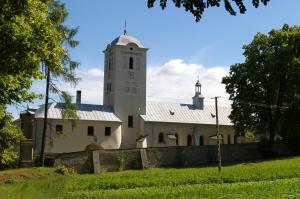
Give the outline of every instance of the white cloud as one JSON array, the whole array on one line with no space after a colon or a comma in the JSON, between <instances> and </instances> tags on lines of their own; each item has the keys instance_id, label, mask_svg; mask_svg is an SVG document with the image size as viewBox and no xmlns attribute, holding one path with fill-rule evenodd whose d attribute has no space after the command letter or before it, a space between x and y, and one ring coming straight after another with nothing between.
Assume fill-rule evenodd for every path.
<instances>
[{"instance_id":1,"label":"white cloud","mask_svg":"<svg viewBox=\"0 0 300 199\"><path fill-rule=\"evenodd\" d=\"M224 97L223 101L228 104L228 95L225 91L225 86L221 82L222 78L228 74L228 67L211 67L207 68L201 65L197 64L189 64L180 59L173 59L160 66L156 66L148 67L147 80L147 94L148 100L171 101L180 102L191 103L194 92L194 86L199 74L199 79L202 85L202 93L205 98L207 103L211 103L213 101L209 99L214 96L220 96Z\"/></svg>"},{"instance_id":2,"label":"white cloud","mask_svg":"<svg viewBox=\"0 0 300 199\"><path fill-rule=\"evenodd\" d=\"M73 96L74 102L76 97L76 92L77 90L81 90L82 94L80 95L82 95L81 99L82 103L98 104L102 104L103 96L103 78L104 74L103 71L97 68L93 68L83 72L80 71L76 73L81 79L76 87L73 87L68 84L61 83L60 82L58 86L63 90L67 91Z\"/></svg>"},{"instance_id":3,"label":"white cloud","mask_svg":"<svg viewBox=\"0 0 300 199\"><path fill-rule=\"evenodd\" d=\"M103 77L103 71L97 68L94 68L90 69L86 71L83 73L84 75L89 77L98 78Z\"/></svg>"},{"instance_id":4,"label":"white cloud","mask_svg":"<svg viewBox=\"0 0 300 199\"><path fill-rule=\"evenodd\" d=\"M225 87L221 82L222 78L228 74L228 67L207 67L197 64L191 64L179 59L173 59L161 65L151 66L147 66L147 100L156 101L166 101L187 103L191 103L194 92L194 86L199 74L199 79L202 85L202 93L205 97L206 103L212 103L215 102L209 98L215 96L220 96L225 97L221 102L228 104L228 94L225 93ZM73 96L75 102L76 90L82 90L82 103L102 104L103 100L103 71L97 68L92 68L86 71L80 71L77 73L81 79L79 83L75 88L63 82L58 83L60 88L69 92ZM34 87L36 91L41 89L44 90L44 84L38 81Z\"/></svg>"}]
</instances>

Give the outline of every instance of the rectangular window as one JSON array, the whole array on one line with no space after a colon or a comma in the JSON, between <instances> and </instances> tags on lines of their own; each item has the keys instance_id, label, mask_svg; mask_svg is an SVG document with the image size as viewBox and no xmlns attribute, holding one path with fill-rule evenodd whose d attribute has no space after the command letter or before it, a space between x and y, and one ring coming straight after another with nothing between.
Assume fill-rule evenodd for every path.
<instances>
[{"instance_id":1,"label":"rectangular window","mask_svg":"<svg viewBox=\"0 0 300 199\"><path fill-rule=\"evenodd\" d=\"M204 145L204 138L205 137L201 136L199 138L200 144L199 142L200 146L202 146Z\"/></svg>"},{"instance_id":2,"label":"rectangular window","mask_svg":"<svg viewBox=\"0 0 300 199\"><path fill-rule=\"evenodd\" d=\"M87 135L90 136L94 136L94 127L92 126L88 126L88 130Z\"/></svg>"},{"instance_id":3,"label":"rectangular window","mask_svg":"<svg viewBox=\"0 0 300 199\"><path fill-rule=\"evenodd\" d=\"M133 57L130 57L129 60L129 69L133 69Z\"/></svg>"},{"instance_id":4,"label":"rectangular window","mask_svg":"<svg viewBox=\"0 0 300 199\"><path fill-rule=\"evenodd\" d=\"M129 128L133 128L133 116L129 115L131 116L128 116L128 126Z\"/></svg>"},{"instance_id":5,"label":"rectangular window","mask_svg":"<svg viewBox=\"0 0 300 199\"><path fill-rule=\"evenodd\" d=\"M63 125L56 125L56 133L58 133L62 134L63 132Z\"/></svg>"},{"instance_id":6,"label":"rectangular window","mask_svg":"<svg viewBox=\"0 0 300 199\"><path fill-rule=\"evenodd\" d=\"M110 136L111 134L111 127L105 127L105 136Z\"/></svg>"}]
</instances>

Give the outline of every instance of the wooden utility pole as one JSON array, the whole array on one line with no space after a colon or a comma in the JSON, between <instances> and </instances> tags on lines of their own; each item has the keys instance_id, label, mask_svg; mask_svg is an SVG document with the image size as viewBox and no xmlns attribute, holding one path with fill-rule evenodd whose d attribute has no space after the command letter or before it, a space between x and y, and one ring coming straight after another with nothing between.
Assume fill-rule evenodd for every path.
<instances>
[{"instance_id":1,"label":"wooden utility pole","mask_svg":"<svg viewBox=\"0 0 300 199\"><path fill-rule=\"evenodd\" d=\"M216 126L217 142L218 147L217 145L218 152L217 150L218 162L218 170L220 173L221 169L221 140L222 138L220 136L219 127L218 112L218 98L221 98L216 96L215 98L215 102L216 118Z\"/></svg>"},{"instance_id":2,"label":"wooden utility pole","mask_svg":"<svg viewBox=\"0 0 300 199\"><path fill-rule=\"evenodd\" d=\"M46 82L46 94L45 98L44 113L44 122L43 127L42 142L40 156L40 165L43 166L44 166L45 154L44 152L45 148L45 143L47 127L47 123L48 109L49 91L50 77L50 71L48 67L47 68L46 75L47 73Z\"/></svg>"}]
</instances>

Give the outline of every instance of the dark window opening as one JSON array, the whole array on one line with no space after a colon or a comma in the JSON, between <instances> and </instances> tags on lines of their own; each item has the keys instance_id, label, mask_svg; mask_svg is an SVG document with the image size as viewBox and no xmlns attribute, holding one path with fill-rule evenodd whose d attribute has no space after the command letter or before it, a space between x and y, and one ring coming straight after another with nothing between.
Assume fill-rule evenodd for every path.
<instances>
[{"instance_id":1,"label":"dark window opening","mask_svg":"<svg viewBox=\"0 0 300 199\"><path fill-rule=\"evenodd\" d=\"M176 145L179 145L179 137L177 133L175 134L176 140Z\"/></svg>"},{"instance_id":2,"label":"dark window opening","mask_svg":"<svg viewBox=\"0 0 300 199\"><path fill-rule=\"evenodd\" d=\"M201 136L199 137L200 145L201 146L205 145L204 144L204 140L203 136Z\"/></svg>"},{"instance_id":3,"label":"dark window opening","mask_svg":"<svg viewBox=\"0 0 300 199\"><path fill-rule=\"evenodd\" d=\"M111 134L111 127L105 127L105 136L110 136Z\"/></svg>"},{"instance_id":4,"label":"dark window opening","mask_svg":"<svg viewBox=\"0 0 300 199\"><path fill-rule=\"evenodd\" d=\"M108 93L109 89L109 84L107 82L106 86L106 90Z\"/></svg>"},{"instance_id":5,"label":"dark window opening","mask_svg":"<svg viewBox=\"0 0 300 199\"><path fill-rule=\"evenodd\" d=\"M130 50L132 51L133 49L131 46Z\"/></svg>"},{"instance_id":6,"label":"dark window opening","mask_svg":"<svg viewBox=\"0 0 300 199\"><path fill-rule=\"evenodd\" d=\"M94 127L92 126L88 126L88 130L87 135L90 136L94 136Z\"/></svg>"},{"instance_id":7,"label":"dark window opening","mask_svg":"<svg viewBox=\"0 0 300 199\"><path fill-rule=\"evenodd\" d=\"M130 57L129 60L129 69L133 69L133 57Z\"/></svg>"},{"instance_id":8,"label":"dark window opening","mask_svg":"<svg viewBox=\"0 0 300 199\"><path fill-rule=\"evenodd\" d=\"M234 135L234 144L237 144L237 140L238 136L236 135Z\"/></svg>"},{"instance_id":9,"label":"dark window opening","mask_svg":"<svg viewBox=\"0 0 300 199\"><path fill-rule=\"evenodd\" d=\"M133 116L128 116L128 126L129 128L133 128Z\"/></svg>"},{"instance_id":10,"label":"dark window opening","mask_svg":"<svg viewBox=\"0 0 300 199\"><path fill-rule=\"evenodd\" d=\"M159 133L158 142L160 143L164 143L164 135L161 131L161 133Z\"/></svg>"},{"instance_id":11,"label":"dark window opening","mask_svg":"<svg viewBox=\"0 0 300 199\"><path fill-rule=\"evenodd\" d=\"M111 91L112 85L111 87L111 83L107 83L106 86L106 90L107 92Z\"/></svg>"},{"instance_id":12,"label":"dark window opening","mask_svg":"<svg viewBox=\"0 0 300 199\"><path fill-rule=\"evenodd\" d=\"M227 137L227 144L231 144L231 136L229 134Z\"/></svg>"},{"instance_id":13,"label":"dark window opening","mask_svg":"<svg viewBox=\"0 0 300 199\"><path fill-rule=\"evenodd\" d=\"M63 125L56 125L56 133L61 133L62 135L63 131Z\"/></svg>"},{"instance_id":14,"label":"dark window opening","mask_svg":"<svg viewBox=\"0 0 300 199\"><path fill-rule=\"evenodd\" d=\"M192 136L189 134L187 137L187 146L192 146Z\"/></svg>"}]
</instances>

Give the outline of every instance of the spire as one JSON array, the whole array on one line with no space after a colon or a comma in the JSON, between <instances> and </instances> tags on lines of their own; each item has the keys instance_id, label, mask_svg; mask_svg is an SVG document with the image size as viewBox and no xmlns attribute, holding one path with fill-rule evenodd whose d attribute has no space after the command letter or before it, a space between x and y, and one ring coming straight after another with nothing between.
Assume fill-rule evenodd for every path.
<instances>
[{"instance_id":1,"label":"spire","mask_svg":"<svg viewBox=\"0 0 300 199\"><path fill-rule=\"evenodd\" d=\"M204 106L204 97L202 96L201 89L202 86L199 80L199 76L198 74L198 79L196 83L195 84L195 96L191 99L193 99L193 105L198 109L199 109L203 110Z\"/></svg>"},{"instance_id":2,"label":"spire","mask_svg":"<svg viewBox=\"0 0 300 199\"><path fill-rule=\"evenodd\" d=\"M127 35L127 24L125 19L125 21L124 34L125 35Z\"/></svg>"}]
</instances>

